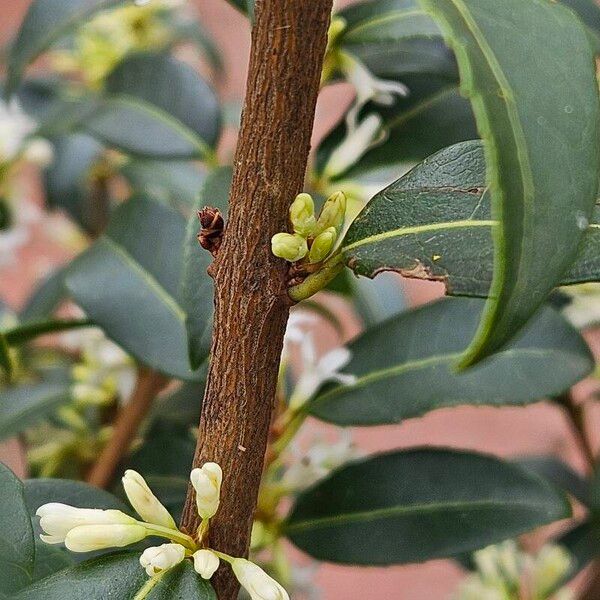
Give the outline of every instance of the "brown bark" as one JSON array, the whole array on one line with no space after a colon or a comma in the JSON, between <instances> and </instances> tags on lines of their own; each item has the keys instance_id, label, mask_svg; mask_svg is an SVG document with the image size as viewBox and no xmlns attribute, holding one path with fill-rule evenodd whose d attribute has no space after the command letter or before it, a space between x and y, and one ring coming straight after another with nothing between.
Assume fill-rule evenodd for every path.
<instances>
[{"instance_id":1,"label":"brown bark","mask_svg":"<svg viewBox=\"0 0 600 600\"><path fill-rule=\"evenodd\" d=\"M128 451L137 434L140 425L150 409L155 397L168 381L164 376L144 367L139 367L138 376L134 390L130 399L122 408L115 421L112 436L88 474L87 481L92 485L102 488L108 487L114 478L115 471L123 457Z\"/></svg>"},{"instance_id":2,"label":"brown bark","mask_svg":"<svg viewBox=\"0 0 600 600\"><path fill-rule=\"evenodd\" d=\"M332 0L257 0L247 87L239 141L234 162L234 171L228 221L220 250L211 269L215 282L215 314L211 362L203 405L194 467L210 460L219 463L224 473L221 506L210 526L210 546L218 550L236 556L246 556L263 466L283 339L289 308L286 286L287 263L271 255L270 240L273 235L288 228L288 208L295 195L302 190L309 149ZM239 586L228 568L222 567L212 580L220 600L235 600ZM193 535L199 523L193 493L189 490L181 526Z\"/></svg>"}]
</instances>

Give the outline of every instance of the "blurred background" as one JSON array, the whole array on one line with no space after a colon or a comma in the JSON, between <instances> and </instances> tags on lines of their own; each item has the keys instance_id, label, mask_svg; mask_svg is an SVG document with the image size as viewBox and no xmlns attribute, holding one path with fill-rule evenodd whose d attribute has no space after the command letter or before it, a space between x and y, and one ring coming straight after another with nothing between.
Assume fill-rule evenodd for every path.
<instances>
[{"instance_id":1,"label":"blurred background","mask_svg":"<svg viewBox=\"0 0 600 600\"><path fill-rule=\"evenodd\" d=\"M367 452L384 449L427 444L482 450L504 456L551 453L559 455L579 471L584 466L568 423L559 409L541 402L525 408L456 408L436 411L421 419L413 419L401 425L356 430L355 440L362 451ZM63 264L85 244L85 233L73 226L60 209L47 213L41 211L44 201L38 168L28 165L19 172L15 191L19 198L18 223L9 231L0 231L0 299L14 311L18 311L38 283L58 265ZM422 565L365 569L326 565L310 575L321 589L324 600L360 600L386 598L402 600L449 598L464 573L451 561L433 561ZM222 54L224 67L212 80L227 111L229 124L235 125L243 98L250 40L250 28L247 20L224 0L188 0L188 9L213 38ZM326 87L319 100L314 137L315 143L335 124L352 100L352 91L345 83ZM29 5L29 0L11 0L0 4L0 42L4 45L13 37ZM402 280L398 277L396 283L407 305L417 305L444 294L440 284ZM9 440L0 447L0 458L23 477L27 474L22 446L18 440ZM218 154L225 161L230 160L235 144L235 126L229 126L222 139ZM346 341L358 331L358 320L346 310L343 324L343 336ZM206 62L183 48L179 55L204 73L209 73L210 69ZM319 345L325 348L334 344L333 335L322 335L323 325L320 329ZM581 398L587 397L595 384L584 382L577 391ZM596 337L592 330L586 334L591 344L597 346ZM590 427L595 447L599 427ZM326 425L314 425L323 435L327 436ZM600 420L600 413L590 410L591 418ZM339 1L339 7L351 3Z\"/></svg>"}]
</instances>

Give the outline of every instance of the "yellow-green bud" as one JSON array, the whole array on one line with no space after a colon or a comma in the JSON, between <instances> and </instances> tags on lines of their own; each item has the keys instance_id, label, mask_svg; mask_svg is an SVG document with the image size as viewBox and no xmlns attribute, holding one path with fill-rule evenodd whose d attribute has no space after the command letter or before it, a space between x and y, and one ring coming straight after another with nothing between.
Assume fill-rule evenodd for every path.
<instances>
[{"instance_id":1,"label":"yellow-green bud","mask_svg":"<svg viewBox=\"0 0 600 600\"><path fill-rule=\"evenodd\" d=\"M308 252L308 248L306 240L304 237L298 234L280 233L274 235L271 241L272 249L273 254L290 262L294 262L305 257Z\"/></svg>"},{"instance_id":2,"label":"yellow-green bud","mask_svg":"<svg viewBox=\"0 0 600 600\"><path fill-rule=\"evenodd\" d=\"M309 256L309 263L318 263L324 260L331 252L337 239L337 232L335 227L329 227L315 238L310 249Z\"/></svg>"},{"instance_id":3,"label":"yellow-green bud","mask_svg":"<svg viewBox=\"0 0 600 600\"><path fill-rule=\"evenodd\" d=\"M343 226L347 203L345 193L338 191L329 197L325 203L322 209L313 234L317 236L330 227L334 227L338 235Z\"/></svg>"},{"instance_id":4,"label":"yellow-green bud","mask_svg":"<svg viewBox=\"0 0 600 600\"><path fill-rule=\"evenodd\" d=\"M289 213L291 222L295 233L299 234L304 237L311 235L315 227L316 223L314 212L314 202L311 196L306 193L301 193L296 198L290 207Z\"/></svg>"}]
</instances>

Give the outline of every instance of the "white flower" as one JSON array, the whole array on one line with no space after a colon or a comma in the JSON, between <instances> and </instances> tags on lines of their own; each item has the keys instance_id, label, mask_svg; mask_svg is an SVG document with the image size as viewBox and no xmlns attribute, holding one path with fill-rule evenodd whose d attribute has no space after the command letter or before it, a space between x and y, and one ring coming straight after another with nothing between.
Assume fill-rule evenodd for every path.
<instances>
[{"instance_id":1,"label":"white flower","mask_svg":"<svg viewBox=\"0 0 600 600\"><path fill-rule=\"evenodd\" d=\"M194 569L202 578L207 580L210 579L219 567L219 559L215 553L206 549L202 549L197 551L192 555L194 563Z\"/></svg>"},{"instance_id":2,"label":"white flower","mask_svg":"<svg viewBox=\"0 0 600 600\"><path fill-rule=\"evenodd\" d=\"M176 523L168 511L156 497L152 492L144 479L140 474L133 470L126 470L122 481L126 495L132 506L141 517L146 522L171 529L177 529Z\"/></svg>"},{"instance_id":3,"label":"white flower","mask_svg":"<svg viewBox=\"0 0 600 600\"><path fill-rule=\"evenodd\" d=\"M196 502L199 515L204 519L210 519L217 511L220 500L220 491L222 480L222 471L219 465L213 462L207 462L200 468L193 469L190 476L190 479L196 493Z\"/></svg>"},{"instance_id":4,"label":"white flower","mask_svg":"<svg viewBox=\"0 0 600 600\"><path fill-rule=\"evenodd\" d=\"M301 346L302 370L290 399L290 408L297 409L316 393L323 383L330 381L336 381L344 385L352 385L357 379L353 375L338 373L351 360L351 351L344 347L336 348L317 359L312 335L309 333L304 336Z\"/></svg>"},{"instance_id":5,"label":"white flower","mask_svg":"<svg viewBox=\"0 0 600 600\"><path fill-rule=\"evenodd\" d=\"M153 577L159 573L175 566L185 559L185 549L182 545L174 543L168 543L160 546L147 548L140 557L140 564L145 569L148 576Z\"/></svg>"},{"instance_id":6,"label":"white flower","mask_svg":"<svg viewBox=\"0 0 600 600\"><path fill-rule=\"evenodd\" d=\"M333 470L351 460L358 458L361 454L353 443L351 433L344 430L336 444L319 439L310 444L309 451L301 450L296 446L293 447L295 459L292 465L288 468L283 477L284 484L292 491L300 491L310 486L327 475Z\"/></svg>"},{"instance_id":7,"label":"white flower","mask_svg":"<svg viewBox=\"0 0 600 600\"><path fill-rule=\"evenodd\" d=\"M283 587L276 581L266 573L257 565L245 559L239 558L235 558L231 563L233 571L238 580L250 595L252 600L289 600L289 596Z\"/></svg>"},{"instance_id":8,"label":"white flower","mask_svg":"<svg viewBox=\"0 0 600 600\"><path fill-rule=\"evenodd\" d=\"M346 136L331 154L324 170L325 176L330 179L344 172L358 161L369 149L378 144L385 139L386 133L383 127L383 120L381 116L375 113L371 113L363 119L356 127L347 129Z\"/></svg>"},{"instance_id":9,"label":"white flower","mask_svg":"<svg viewBox=\"0 0 600 600\"><path fill-rule=\"evenodd\" d=\"M120 524L84 525L73 528L67 534L65 538L65 546L70 550L74 552L86 552L115 547L123 547L140 541L147 536L147 529L142 525L135 522L132 524Z\"/></svg>"},{"instance_id":10,"label":"white flower","mask_svg":"<svg viewBox=\"0 0 600 600\"><path fill-rule=\"evenodd\" d=\"M358 125L358 117L361 110L367 103L371 101L377 104L388 106L393 105L395 96L407 96L409 92L408 88L403 84L395 81L380 79L373 75L364 64L355 57L344 53L341 58L341 68L348 80L356 90L356 99L346 118L349 131L355 130Z\"/></svg>"},{"instance_id":11,"label":"white flower","mask_svg":"<svg viewBox=\"0 0 600 600\"><path fill-rule=\"evenodd\" d=\"M50 544L56 544L64 542L70 531L81 526L99 525L104 526L119 524L136 524L135 519L117 510L86 509L78 508L59 503L47 503L37 508L36 515L40 517L40 525L46 534L40 536L43 541Z\"/></svg>"},{"instance_id":12,"label":"white flower","mask_svg":"<svg viewBox=\"0 0 600 600\"><path fill-rule=\"evenodd\" d=\"M24 152L24 158L28 161L40 167L47 167L52 163L54 156L54 150L52 144L47 140L36 137L26 144Z\"/></svg>"},{"instance_id":13,"label":"white flower","mask_svg":"<svg viewBox=\"0 0 600 600\"><path fill-rule=\"evenodd\" d=\"M13 160L22 151L25 140L35 130L37 126L34 120L29 117L21 108L19 104L15 99L8 104L0 101L0 162L7 162Z\"/></svg>"}]
</instances>

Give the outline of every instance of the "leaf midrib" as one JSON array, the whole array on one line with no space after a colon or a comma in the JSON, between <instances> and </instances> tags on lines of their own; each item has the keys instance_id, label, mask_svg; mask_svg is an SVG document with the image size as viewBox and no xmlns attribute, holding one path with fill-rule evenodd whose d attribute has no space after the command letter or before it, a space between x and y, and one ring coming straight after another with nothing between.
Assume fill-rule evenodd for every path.
<instances>
[{"instance_id":1,"label":"leaf midrib","mask_svg":"<svg viewBox=\"0 0 600 600\"><path fill-rule=\"evenodd\" d=\"M122 261L139 275L156 293L159 298L167 307L177 319L184 323L186 316L184 312L173 297L165 290L163 286L126 251L126 249L108 236L104 236L101 241L108 245Z\"/></svg>"},{"instance_id":2,"label":"leaf midrib","mask_svg":"<svg viewBox=\"0 0 600 600\"><path fill-rule=\"evenodd\" d=\"M447 363L451 363L462 356L463 350L451 353L443 354L401 363L388 368L370 372L367 375L359 376L354 384L340 385L328 392L316 397L312 402L308 403L307 407L310 411L313 406L330 400L335 397L366 386L374 381L380 381L400 375L406 372L423 369L432 366ZM533 348L514 348L505 350L498 355L504 357L517 354L534 356L547 354L548 350Z\"/></svg>"},{"instance_id":3,"label":"leaf midrib","mask_svg":"<svg viewBox=\"0 0 600 600\"><path fill-rule=\"evenodd\" d=\"M360 511L331 516L303 520L285 526L286 536L290 533L299 532L359 522L366 523L373 521L392 518L399 516L411 516L417 514L425 514L437 511L444 511L459 512L471 509L494 508L513 508L517 507L528 508L532 510L540 510L540 506L535 504L510 500L501 501L495 500L477 500L471 501L437 502L426 504L400 505L366 511Z\"/></svg>"},{"instance_id":4,"label":"leaf midrib","mask_svg":"<svg viewBox=\"0 0 600 600\"><path fill-rule=\"evenodd\" d=\"M491 227L498 224L498 221L490 220L482 220L466 219L462 220L414 226L394 229L367 237L342 247L342 252L347 252L361 246L373 244L391 238L442 230L472 227Z\"/></svg>"},{"instance_id":5,"label":"leaf midrib","mask_svg":"<svg viewBox=\"0 0 600 600\"><path fill-rule=\"evenodd\" d=\"M390 21L400 21L408 19L415 16L420 16L429 17L426 11L415 8L407 10L399 10L391 11L387 14L375 17L364 21L357 26L348 30L347 35L344 36L343 41L349 40L352 43L352 38L356 33L366 29L380 25ZM390 39L399 40L398 36ZM403 38L407 36L402 36Z\"/></svg>"}]
</instances>

